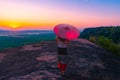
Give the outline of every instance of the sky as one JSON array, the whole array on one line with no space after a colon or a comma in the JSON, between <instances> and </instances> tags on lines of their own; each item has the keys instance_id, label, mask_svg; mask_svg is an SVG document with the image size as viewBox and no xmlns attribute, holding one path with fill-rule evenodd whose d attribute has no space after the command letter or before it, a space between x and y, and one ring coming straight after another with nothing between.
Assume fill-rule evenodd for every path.
<instances>
[{"instance_id":1,"label":"sky","mask_svg":"<svg viewBox=\"0 0 120 80\"><path fill-rule=\"evenodd\" d=\"M107 26L116 26L120 25L120 0L0 0L0 29L11 29L15 30L26 29L38 29L53 29L55 25L60 24L70 24L74 26L79 29L83 29L88 27Z\"/></svg>"}]
</instances>

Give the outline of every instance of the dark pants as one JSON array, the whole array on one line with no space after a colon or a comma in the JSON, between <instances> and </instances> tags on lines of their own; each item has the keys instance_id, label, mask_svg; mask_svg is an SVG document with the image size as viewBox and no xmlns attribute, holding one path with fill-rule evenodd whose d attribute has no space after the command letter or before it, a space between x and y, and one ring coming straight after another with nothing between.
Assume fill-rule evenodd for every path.
<instances>
[{"instance_id":1,"label":"dark pants","mask_svg":"<svg viewBox=\"0 0 120 80\"><path fill-rule=\"evenodd\" d=\"M65 71L67 64L66 66L67 60L67 48L62 48L58 47L58 69L59 67L61 71Z\"/></svg>"}]
</instances>

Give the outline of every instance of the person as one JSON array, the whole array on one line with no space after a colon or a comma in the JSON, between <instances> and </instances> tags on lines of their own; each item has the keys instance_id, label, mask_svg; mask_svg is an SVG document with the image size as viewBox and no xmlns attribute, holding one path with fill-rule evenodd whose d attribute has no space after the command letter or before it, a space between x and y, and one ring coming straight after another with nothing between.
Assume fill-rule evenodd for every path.
<instances>
[{"instance_id":1,"label":"person","mask_svg":"<svg viewBox=\"0 0 120 80\"><path fill-rule=\"evenodd\" d=\"M67 58L68 52L67 54L67 49L69 42L69 40L62 38L58 36L56 36L57 43L57 47L58 59L58 68L60 69L61 73L61 75L64 75L65 70L67 66Z\"/></svg>"}]
</instances>

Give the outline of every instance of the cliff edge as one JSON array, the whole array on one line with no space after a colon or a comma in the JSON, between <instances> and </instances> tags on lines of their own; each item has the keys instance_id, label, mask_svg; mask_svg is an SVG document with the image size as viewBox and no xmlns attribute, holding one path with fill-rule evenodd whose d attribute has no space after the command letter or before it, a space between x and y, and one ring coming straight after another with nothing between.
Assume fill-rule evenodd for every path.
<instances>
[{"instance_id":1,"label":"cliff edge","mask_svg":"<svg viewBox=\"0 0 120 80\"><path fill-rule=\"evenodd\" d=\"M59 73L59 71L57 67L57 49L56 42L54 41L43 41L41 42L28 45L20 46L22 47L11 48L1 51L0 52L0 80L120 80L120 58L119 58L115 56L93 43L92 43L87 40L83 39L76 39L78 40L71 41L68 48L68 65L65 73L65 77L61 77Z\"/></svg>"}]
</instances>

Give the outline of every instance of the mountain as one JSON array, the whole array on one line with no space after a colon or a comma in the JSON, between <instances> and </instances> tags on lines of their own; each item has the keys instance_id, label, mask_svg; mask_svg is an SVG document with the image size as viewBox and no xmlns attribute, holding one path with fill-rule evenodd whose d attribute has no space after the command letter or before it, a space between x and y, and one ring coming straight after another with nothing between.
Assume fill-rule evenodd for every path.
<instances>
[{"instance_id":1,"label":"mountain","mask_svg":"<svg viewBox=\"0 0 120 80\"><path fill-rule=\"evenodd\" d=\"M65 77L61 77L59 73L59 71L57 67L57 48L56 41L43 41L36 43L22 46L14 48L10 48L5 50L0 51L0 80L120 80L120 58L113 55L109 52L108 52L99 46L87 40L83 39L78 39L71 41L68 47L68 65L65 73Z\"/></svg>"},{"instance_id":2,"label":"mountain","mask_svg":"<svg viewBox=\"0 0 120 80\"><path fill-rule=\"evenodd\" d=\"M97 37L102 36L106 37L110 39L115 43L120 43L120 26L117 26L113 27L103 27L89 28L85 28L81 33L80 37L86 39L90 39L92 37Z\"/></svg>"}]
</instances>

